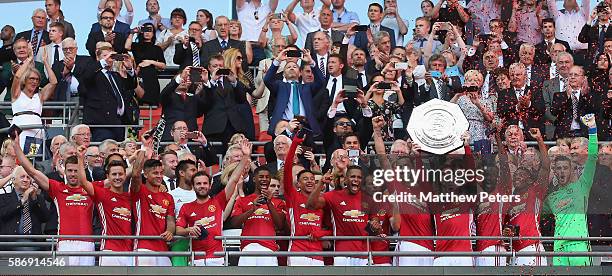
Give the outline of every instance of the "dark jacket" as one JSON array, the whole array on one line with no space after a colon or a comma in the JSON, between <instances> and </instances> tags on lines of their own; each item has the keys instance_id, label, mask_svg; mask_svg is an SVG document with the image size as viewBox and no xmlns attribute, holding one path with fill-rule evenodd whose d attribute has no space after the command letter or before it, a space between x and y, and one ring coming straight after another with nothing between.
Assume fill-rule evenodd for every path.
<instances>
[{"instance_id":1,"label":"dark jacket","mask_svg":"<svg viewBox=\"0 0 612 276\"><path fill-rule=\"evenodd\" d=\"M19 234L18 231L23 208L14 188L13 187L12 192L0 195L0 219L2 222L0 225L0 234L5 235L15 235ZM30 216L32 223L31 234L35 235L42 234L42 230L41 225L49 219L50 211L45 202L45 193L41 192L34 201L30 200L25 204L29 204Z\"/></svg>"}]
</instances>

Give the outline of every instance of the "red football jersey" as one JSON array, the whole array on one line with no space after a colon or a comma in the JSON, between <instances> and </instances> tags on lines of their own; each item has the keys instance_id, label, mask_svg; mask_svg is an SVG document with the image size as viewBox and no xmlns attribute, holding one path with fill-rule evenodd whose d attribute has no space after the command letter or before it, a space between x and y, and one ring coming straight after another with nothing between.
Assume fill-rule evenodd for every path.
<instances>
[{"instance_id":1,"label":"red football jersey","mask_svg":"<svg viewBox=\"0 0 612 276\"><path fill-rule=\"evenodd\" d=\"M138 192L132 193L132 197L134 202L136 214L136 236L159 236L166 231L166 217L169 216L175 217L175 211L174 202L172 196L165 192L160 192L154 193L148 190L143 184ZM137 240L134 245L136 249L147 249L153 251L167 251L168 248L165 240Z\"/></svg>"},{"instance_id":2,"label":"red football jersey","mask_svg":"<svg viewBox=\"0 0 612 276\"><path fill-rule=\"evenodd\" d=\"M436 236L471 236L472 232L473 216L470 203L439 203L434 210L434 217ZM472 251L471 240L438 240L436 242L435 251L441 252L456 251Z\"/></svg>"},{"instance_id":3,"label":"red football jersey","mask_svg":"<svg viewBox=\"0 0 612 276\"><path fill-rule=\"evenodd\" d=\"M104 188L104 181L97 181L92 183L94 190L93 200L97 204L102 230L102 235L117 236L128 236L132 235L132 230L131 225L132 221L131 202L130 193L122 193L120 194L112 192L109 188ZM133 247L132 240L103 239L101 242L100 250L125 251L132 251Z\"/></svg>"},{"instance_id":4,"label":"red football jersey","mask_svg":"<svg viewBox=\"0 0 612 276\"><path fill-rule=\"evenodd\" d=\"M540 213L542 206L546 186L534 182L523 194L520 195L520 202L513 202L509 203L506 221L511 225L515 225L520 227L518 235L523 236L537 237L541 236L539 227L540 219ZM539 242L538 240L513 240L513 249L516 251L520 250L532 244L535 244Z\"/></svg>"},{"instance_id":5,"label":"red football jersey","mask_svg":"<svg viewBox=\"0 0 612 276\"><path fill-rule=\"evenodd\" d=\"M268 206L265 204L259 206L246 220L242 228L242 236L276 236L276 232ZM258 195L256 193L237 199L234 208L232 212L232 216L237 216L253 208L253 202ZM241 240L241 249L251 243L258 243L263 246L275 251L278 250L278 246L274 240ZM272 203L280 214L284 216L286 215L286 206L284 201L276 198L272 198Z\"/></svg>"},{"instance_id":6,"label":"red football jersey","mask_svg":"<svg viewBox=\"0 0 612 276\"><path fill-rule=\"evenodd\" d=\"M366 228L368 220L367 214L362 210L361 191L354 195L350 194L347 190L334 190L323 195L326 203L326 208L331 211L334 236L367 236ZM335 251L367 251L367 245L365 240L357 240L335 241Z\"/></svg>"},{"instance_id":7,"label":"red football jersey","mask_svg":"<svg viewBox=\"0 0 612 276\"><path fill-rule=\"evenodd\" d=\"M476 217L476 226L477 236L502 236L502 231L504 215L504 206L509 205L498 201L483 201L478 204L478 209ZM503 240L476 240L476 250L481 251L492 245L503 244ZM507 189L512 184L507 180L499 182L492 193L489 194L493 195L498 194L503 195L507 195Z\"/></svg>"},{"instance_id":8,"label":"red football jersey","mask_svg":"<svg viewBox=\"0 0 612 276\"><path fill-rule=\"evenodd\" d=\"M421 193L427 193L431 191L431 184L424 182L420 182L413 187L396 183L391 187L398 192L411 193L416 196L413 201L403 203L399 203L399 207L401 219L400 227L399 236L434 236L434 228L432 223L432 219L430 207L427 202L421 202L418 195ZM404 242L408 242L420 245L430 250L434 251L434 244L432 240L404 240Z\"/></svg>"},{"instance_id":9,"label":"red football jersey","mask_svg":"<svg viewBox=\"0 0 612 276\"><path fill-rule=\"evenodd\" d=\"M388 212L394 207L388 206L387 208L381 209L375 214L370 214L370 216L374 216L378 218L383 229L382 233L383 233L389 236L391 232L390 223L390 219L392 215ZM390 240L377 240L370 242L370 247L371 251L382 251L384 252L389 251L390 245ZM391 264L391 256L373 256L373 264Z\"/></svg>"},{"instance_id":10,"label":"red football jersey","mask_svg":"<svg viewBox=\"0 0 612 276\"><path fill-rule=\"evenodd\" d=\"M193 239L193 250L195 251L206 252L206 256L196 256L195 259L212 258L217 258L213 253L223 251L221 240L216 240L215 237L222 235L223 221L223 211L227 204L225 190L223 190L218 194L217 194L204 203L199 203L196 201L184 204L180 210L176 225L185 228L197 225L206 229L208 234L203 240Z\"/></svg>"},{"instance_id":11,"label":"red football jersey","mask_svg":"<svg viewBox=\"0 0 612 276\"><path fill-rule=\"evenodd\" d=\"M93 200L81 186L72 187L64 183L49 179L49 195L53 200L57 210L58 216L58 230L60 235L92 235ZM84 239L76 239L79 240L86 240Z\"/></svg>"}]
</instances>

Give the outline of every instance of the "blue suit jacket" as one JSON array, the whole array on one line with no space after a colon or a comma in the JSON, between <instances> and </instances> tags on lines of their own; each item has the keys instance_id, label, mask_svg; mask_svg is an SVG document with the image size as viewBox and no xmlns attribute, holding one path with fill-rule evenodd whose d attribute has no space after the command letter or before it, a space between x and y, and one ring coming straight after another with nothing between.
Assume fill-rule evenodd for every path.
<instances>
[{"instance_id":1,"label":"blue suit jacket","mask_svg":"<svg viewBox=\"0 0 612 276\"><path fill-rule=\"evenodd\" d=\"M276 103L273 110L268 131L269 134L273 135L276 124L280 121L288 105L291 93L291 87L289 83L286 83L282 80L274 80L279 67L272 64L264 77L264 82L271 94L276 96ZM305 112L305 116L315 136L320 135L321 131L319 124L316 119L313 107L313 99L315 95L321 89L325 83L322 73L318 70L313 69L314 77L314 83L298 84L298 88L300 96Z\"/></svg>"},{"instance_id":2,"label":"blue suit jacket","mask_svg":"<svg viewBox=\"0 0 612 276\"><path fill-rule=\"evenodd\" d=\"M127 38L131 30L130 25L127 24L117 20L115 23L113 30L115 32L124 34ZM93 24L89 33L101 31L101 27L99 23L97 22Z\"/></svg>"},{"instance_id":3,"label":"blue suit jacket","mask_svg":"<svg viewBox=\"0 0 612 276\"><path fill-rule=\"evenodd\" d=\"M369 53L369 50L367 46L368 44L368 40L366 32L358 32L355 34L354 45L358 48L359 48L363 50L367 53ZM380 26L380 31L385 31L389 33L391 41L391 48L395 47L396 45L394 30L384 26Z\"/></svg>"}]
</instances>

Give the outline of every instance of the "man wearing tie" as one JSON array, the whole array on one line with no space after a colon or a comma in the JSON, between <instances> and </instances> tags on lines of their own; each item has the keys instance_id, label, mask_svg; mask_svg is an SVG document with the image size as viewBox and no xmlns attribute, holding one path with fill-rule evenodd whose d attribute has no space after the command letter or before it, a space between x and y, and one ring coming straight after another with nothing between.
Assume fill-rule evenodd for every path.
<instances>
[{"instance_id":1,"label":"man wearing tie","mask_svg":"<svg viewBox=\"0 0 612 276\"><path fill-rule=\"evenodd\" d=\"M596 6L596 17L592 14L590 19L582 28L578 37L578 41L584 43L588 43L587 56L587 61L595 61L595 58L598 53L603 53L604 49L604 45L606 37L612 37L612 28L608 28L611 11L610 7L604 2L602 2Z\"/></svg>"},{"instance_id":2,"label":"man wearing tie","mask_svg":"<svg viewBox=\"0 0 612 276\"><path fill-rule=\"evenodd\" d=\"M179 156L184 153L190 153L194 155L197 160L202 160L206 166L211 166L218 163L217 157L212 151L207 139L202 132L198 131L193 131L193 133L196 133L197 137L192 139L193 142L196 142L200 145L188 145L189 139L187 138L187 134L189 131L188 127L185 121L177 120L172 126L171 135L175 144L179 147L179 151L177 153Z\"/></svg>"},{"instance_id":3,"label":"man wearing tie","mask_svg":"<svg viewBox=\"0 0 612 276\"><path fill-rule=\"evenodd\" d=\"M301 116L306 117L306 127L312 129L314 137L322 133L315 115L313 100L315 93L322 88L324 81L321 71L313 69L315 81L311 83L304 83L300 82L300 71L297 62L287 62L285 66L283 74L284 80L275 80L275 75L281 62L287 61L286 49L279 53L268 70L264 78L264 82L271 94L275 95L276 101L272 114L268 133L273 135L276 124L281 120L289 121L297 116ZM307 66L316 67L308 50L303 53L302 66Z\"/></svg>"},{"instance_id":4,"label":"man wearing tie","mask_svg":"<svg viewBox=\"0 0 612 276\"><path fill-rule=\"evenodd\" d=\"M554 94L551 112L557 119L555 123L555 138L578 137L582 137L587 135L588 127L585 126L580 117L590 113L595 113L593 97L589 90L584 70L579 66L573 66L569 71L567 82L567 87L563 92Z\"/></svg>"},{"instance_id":5,"label":"man wearing tie","mask_svg":"<svg viewBox=\"0 0 612 276\"><path fill-rule=\"evenodd\" d=\"M181 70L182 69L188 66L199 67L204 64L203 57L204 59L203 50L202 25L196 21L192 21L189 25L188 30L189 36L182 39L182 43L176 44L175 47L175 54L173 59L174 63L179 65Z\"/></svg>"},{"instance_id":6,"label":"man wearing tie","mask_svg":"<svg viewBox=\"0 0 612 276\"><path fill-rule=\"evenodd\" d=\"M327 70L327 66L330 49L331 44L329 35L324 32L320 31L315 33L314 38L313 46L315 55L314 54L315 62L316 66L322 74L323 78L326 78L328 74Z\"/></svg>"},{"instance_id":7,"label":"man wearing tie","mask_svg":"<svg viewBox=\"0 0 612 276\"><path fill-rule=\"evenodd\" d=\"M429 34L431 30L431 23L428 17L420 17L416 19L414 32L414 36L413 40L408 43L412 43L414 49L420 51L424 48ZM439 41L434 39L433 41L432 50L443 44ZM421 56L418 61L418 65L423 65L425 61L423 57Z\"/></svg>"},{"instance_id":8,"label":"man wearing tie","mask_svg":"<svg viewBox=\"0 0 612 276\"><path fill-rule=\"evenodd\" d=\"M26 39L22 38L15 41L13 45L13 50L17 59L2 64L2 71L0 71L0 91L4 90L4 88L7 88L7 91L11 91L13 79L14 74L28 57L29 57L30 53L28 42ZM44 87L48 82L48 80L44 71L44 65L40 62L35 62L35 67L39 72L42 78L40 83L40 87ZM11 102L11 93L6 93L5 98L5 102ZM8 114L12 114L12 110L8 110Z\"/></svg>"},{"instance_id":9,"label":"man wearing tie","mask_svg":"<svg viewBox=\"0 0 612 276\"><path fill-rule=\"evenodd\" d=\"M49 33L49 37L51 41L48 45L44 46L47 50L47 56L49 64L53 65L57 62L64 59L64 57L61 44L64 36L64 26L60 23L55 22L50 24ZM41 50L36 57L36 60L42 62L43 54L44 51Z\"/></svg>"},{"instance_id":10,"label":"man wearing tie","mask_svg":"<svg viewBox=\"0 0 612 276\"><path fill-rule=\"evenodd\" d=\"M124 121L126 106L123 94L127 93L127 91L136 88L136 80L132 60L124 55L116 56L110 43L100 42L96 50L97 62L91 63L79 79L80 85L84 85L84 89L79 90L81 94L83 106L83 123L92 127L92 141L102 141L106 139L111 139L121 141L125 139L124 127L95 127L95 125L121 125ZM120 73L112 71L114 67L114 62L121 58L123 61L119 67L126 77L122 77Z\"/></svg>"},{"instance_id":11,"label":"man wearing tie","mask_svg":"<svg viewBox=\"0 0 612 276\"><path fill-rule=\"evenodd\" d=\"M34 10L32 17L33 29L25 31L19 33L15 36L15 40L22 38L28 41L32 46L34 57L38 54L39 49L43 46L50 43L49 34L45 29L46 27L47 14L46 14L45 10L39 8Z\"/></svg>"},{"instance_id":12,"label":"man wearing tie","mask_svg":"<svg viewBox=\"0 0 612 276\"><path fill-rule=\"evenodd\" d=\"M52 69L58 80L58 84L54 96L54 101L79 103L79 77L84 74L90 63L95 62L92 58L88 56L77 55L78 48L76 41L72 38L65 38L61 44L61 48L63 59L58 62L53 64ZM73 113L69 123L74 124L78 123L81 112L77 109ZM57 114L61 114L62 110L59 110Z\"/></svg>"},{"instance_id":13,"label":"man wearing tie","mask_svg":"<svg viewBox=\"0 0 612 276\"><path fill-rule=\"evenodd\" d=\"M337 42L341 42L343 38L342 32L335 30L331 28L333 21L333 13L330 8L324 5L321 9L319 16L319 21L321 25L320 30L308 33L306 37L304 49L308 49L312 53L316 53L313 43L315 34L320 31L328 34L332 41L332 43Z\"/></svg>"},{"instance_id":14,"label":"man wearing tie","mask_svg":"<svg viewBox=\"0 0 612 276\"><path fill-rule=\"evenodd\" d=\"M384 26L380 26L383 18L383 9L381 5L377 3L370 3L368 10L368 16L370 20L369 29L365 32L356 32L354 44L357 48L364 50L365 51L369 50L368 45L374 42L374 37L378 32L383 31L387 32L389 34L391 46L393 49L396 45L395 36L394 30Z\"/></svg>"},{"instance_id":15,"label":"man wearing tie","mask_svg":"<svg viewBox=\"0 0 612 276\"><path fill-rule=\"evenodd\" d=\"M245 44L240 41L229 38L229 19L225 16L218 16L215 21L215 29L217 33L217 38L206 42L202 47L202 61L204 64L204 66L208 66L208 62L211 56L222 53L224 51L230 48L234 48L239 49L243 57L247 56L246 53ZM248 65L245 58L242 63L242 66L245 72Z\"/></svg>"},{"instance_id":16,"label":"man wearing tie","mask_svg":"<svg viewBox=\"0 0 612 276\"><path fill-rule=\"evenodd\" d=\"M574 60L572 54L565 52L561 52L556 57L556 62L555 60L557 76L544 82L542 91L545 108L544 120L545 120L546 140L553 140L555 130L555 126L557 118L551 112L553 104L554 95L558 93L565 93L570 70L574 65ZM556 44L561 46L560 44Z\"/></svg>"}]
</instances>

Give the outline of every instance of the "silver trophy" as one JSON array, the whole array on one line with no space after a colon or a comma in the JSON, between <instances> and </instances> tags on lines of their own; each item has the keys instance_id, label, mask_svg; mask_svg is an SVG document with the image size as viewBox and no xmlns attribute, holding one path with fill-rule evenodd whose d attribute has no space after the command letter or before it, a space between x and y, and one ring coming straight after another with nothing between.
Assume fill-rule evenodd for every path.
<instances>
[{"instance_id":1,"label":"silver trophy","mask_svg":"<svg viewBox=\"0 0 612 276\"><path fill-rule=\"evenodd\" d=\"M461 137L464 132L468 130L469 124L465 116L460 108L457 104L437 99L434 99L414 108L407 126L407 130L412 140L420 145L422 150L436 154L445 154L460 148L463 144Z\"/></svg>"}]
</instances>

